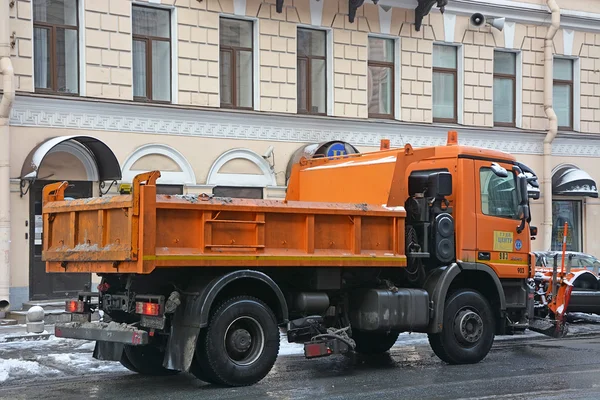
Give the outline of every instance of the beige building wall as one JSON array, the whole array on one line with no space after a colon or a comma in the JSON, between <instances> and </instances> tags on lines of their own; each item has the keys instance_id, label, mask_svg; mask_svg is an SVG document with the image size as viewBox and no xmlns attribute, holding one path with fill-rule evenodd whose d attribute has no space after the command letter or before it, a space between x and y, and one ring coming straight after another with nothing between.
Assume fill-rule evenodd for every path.
<instances>
[{"instance_id":1,"label":"beige building wall","mask_svg":"<svg viewBox=\"0 0 600 400\"><path fill-rule=\"evenodd\" d=\"M546 130L546 118L543 108L543 41L547 27L518 23L504 27L510 34L487 27L475 28L469 25L468 16L457 15L454 20L441 15L435 7L424 19L421 31L415 32L413 10L395 8L385 12L377 5L366 3L358 9L354 24L348 21L348 3L342 0L298 0L285 2L282 13L276 13L274 1L246 0L187 0L181 1L164 0L148 4L173 9L172 46L176 46L177 60L173 60L173 83L176 87L176 104L187 106L219 107L219 15L255 20L258 25L255 48L258 64L254 66L256 99L255 110L296 114L296 30L298 26L308 26L328 31L330 54L328 68L330 115L363 119L368 117L367 90L367 36L371 34L400 38L400 79L395 85L400 94L401 120L408 122L432 123L432 76L431 67L433 43L445 43L461 47L463 69L458 71L459 81L464 88L459 103L459 123L469 126L493 127L493 50L497 48L520 52L522 64L522 103L518 105L523 119L516 124L522 129ZM85 96L90 97L132 101L131 0L112 0L107 1L85 1L84 17L80 21L80 37L85 43L85 67L79 70L85 78ZM574 83L576 93L580 93L579 109L575 109L575 131L596 133L600 131L600 33L560 29L554 40L554 54L577 59L579 82ZM32 13L30 1L19 0L11 10L11 30L15 32L16 41L13 52L18 91L33 92L32 35ZM572 10L587 10L586 1L564 4ZM541 2L530 0L533 5Z\"/></svg>"},{"instance_id":2,"label":"beige building wall","mask_svg":"<svg viewBox=\"0 0 600 400\"><path fill-rule=\"evenodd\" d=\"M85 94L89 97L95 97L125 100L133 100L132 73L131 5L129 1L112 0L108 1L85 1L85 56L86 64L85 68L86 86Z\"/></svg>"},{"instance_id":3,"label":"beige building wall","mask_svg":"<svg viewBox=\"0 0 600 400\"><path fill-rule=\"evenodd\" d=\"M11 59L15 74L15 86L18 91L31 92L34 90L33 73L33 46L32 7L31 0L18 0L10 10L10 34L14 33L15 45L12 49L11 54ZM0 88L2 87L2 83L0 83Z\"/></svg>"},{"instance_id":4,"label":"beige building wall","mask_svg":"<svg viewBox=\"0 0 600 400\"><path fill-rule=\"evenodd\" d=\"M354 24L348 21L348 2L344 0L285 0L282 13L275 12L275 0L161 0L147 3L173 10L172 44L176 58L172 60L174 104L163 109L202 113L220 107L219 88L219 16L224 15L256 21L254 44L255 58L255 110L274 117L279 113L294 115L297 109L296 32L298 26L325 29L328 39L328 106L331 118L324 122L298 119L288 125L307 125L315 140L333 140L322 132L335 130L335 123L349 119L361 123L368 118L367 84L368 35L373 34L397 39L400 52L397 58L399 73L395 85L399 101L399 119L412 125L394 125L419 136L421 126L432 123L432 54L434 42L460 46L462 68L457 72L462 86L460 125L454 126L459 132L493 127L493 53L495 48L520 52L522 81L517 84L522 90L520 129L508 130L516 135L527 130L528 140L535 134L540 142L547 124L543 106L543 41L547 27L520 23L505 26L505 32L469 26L467 15L441 15L435 7L423 20L420 32L415 31L413 10L394 8L387 11L369 2L358 8ZM25 157L36 144L54 136L83 134L97 137L110 147L122 166L140 147L150 144L166 145L178 152L189 162L196 182L186 186L185 191L191 193L208 192L207 183L212 166L221 155L233 148L247 149L260 157L271 144L275 149L272 159L263 162L271 164L277 187L265 188L266 197L281 198L287 164L293 152L306 142L293 135L273 137L267 121L261 136L254 140L244 137L242 123L232 126L225 111L213 129L222 129L223 137L205 137L192 130L183 134L164 134L153 131L154 126L147 125L137 133L106 129L65 128L61 122L35 127L23 125L11 127L11 177L18 178ZM80 14L80 79L84 97L109 100L119 105L130 105L133 101L131 0L86 0ZM560 28L554 40L554 54L575 59L579 71L574 87L580 95L575 117L577 129L584 133L600 133L600 33ZM16 0L10 11L10 31L15 33L11 57L15 70L18 95L34 92L32 7L30 0ZM25 238L29 230L25 223L29 218L29 199L19 196L18 181L14 180L11 189L11 210L13 217L11 239L12 287L29 286L29 242ZM600 224L596 224L600 203L597 199L584 199L584 250L600 256ZM568 161L577 165L599 180L596 156L574 158L564 154L552 157L554 166ZM164 171L184 172L172 161L152 154L134 164L133 171L159 165ZM225 164L219 172L227 174L258 173L256 167L239 158ZM532 203L533 223L541 231L532 247L539 251L543 243L543 208L541 199ZM586 0L558 0L561 7L584 12L598 12L596 4ZM519 159L541 174L543 163L537 148L532 154L517 154ZM72 179L64 170L54 169L58 179ZM439 137L430 136L421 144L437 144ZM391 137L398 146L406 141L399 134ZM498 146L483 135L480 144ZM527 3L544 6L543 0L521 0ZM377 128L360 124L366 135ZM160 120L161 108L148 108ZM377 149L372 145L360 145L361 151ZM493 136L503 131L488 131ZM54 167L50 159L46 169Z\"/></svg>"}]
</instances>

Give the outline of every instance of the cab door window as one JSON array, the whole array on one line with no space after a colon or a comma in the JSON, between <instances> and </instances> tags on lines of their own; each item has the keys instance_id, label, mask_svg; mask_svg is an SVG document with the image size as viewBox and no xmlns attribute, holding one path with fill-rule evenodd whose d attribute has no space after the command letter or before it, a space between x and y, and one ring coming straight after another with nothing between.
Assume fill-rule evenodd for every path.
<instances>
[{"instance_id":1,"label":"cab door window","mask_svg":"<svg viewBox=\"0 0 600 400\"><path fill-rule=\"evenodd\" d=\"M518 193L516 187L516 180L513 171L508 171L508 177L499 177L489 168L484 167L480 169L481 206L483 215L514 219L518 219L518 210L519 202Z\"/></svg>"}]
</instances>

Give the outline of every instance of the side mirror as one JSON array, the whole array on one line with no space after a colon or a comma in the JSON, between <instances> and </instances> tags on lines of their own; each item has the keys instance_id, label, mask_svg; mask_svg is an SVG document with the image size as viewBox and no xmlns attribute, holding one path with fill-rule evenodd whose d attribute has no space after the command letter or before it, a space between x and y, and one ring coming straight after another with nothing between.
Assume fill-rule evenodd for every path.
<instances>
[{"instance_id":1,"label":"side mirror","mask_svg":"<svg viewBox=\"0 0 600 400\"><path fill-rule=\"evenodd\" d=\"M494 162L493 164L492 162L491 168L495 175L499 177L505 178L508 177L508 172L505 168Z\"/></svg>"},{"instance_id":2,"label":"side mirror","mask_svg":"<svg viewBox=\"0 0 600 400\"><path fill-rule=\"evenodd\" d=\"M520 204L522 205L526 205L528 204L529 196L528 185L528 181L527 177L523 174L519 174L517 177L517 182L519 186L518 190L520 197Z\"/></svg>"},{"instance_id":3,"label":"side mirror","mask_svg":"<svg viewBox=\"0 0 600 400\"><path fill-rule=\"evenodd\" d=\"M521 221L521 222L517 228L517 233L520 234L525 228L526 221L529 219L530 213L529 206L525 204L526 205L519 205L518 208L518 216Z\"/></svg>"}]
</instances>

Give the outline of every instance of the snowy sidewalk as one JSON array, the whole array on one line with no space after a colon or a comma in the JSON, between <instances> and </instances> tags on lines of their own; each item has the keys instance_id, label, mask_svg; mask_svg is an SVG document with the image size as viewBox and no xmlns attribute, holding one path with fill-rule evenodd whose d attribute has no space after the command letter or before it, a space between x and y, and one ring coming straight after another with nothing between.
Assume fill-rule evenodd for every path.
<instances>
[{"instance_id":1,"label":"snowy sidewalk","mask_svg":"<svg viewBox=\"0 0 600 400\"><path fill-rule=\"evenodd\" d=\"M0 330L0 386L17 384L33 377L42 378L80 377L88 374L103 373L131 373L118 362L97 360L92 357L94 342L81 340L58 338L52 334L48 340L6 342L6 336L16 333ZM594 323L575 323L569 325L569 335L594 334L600 335L600 316L594 316ZM420 333L402 333L398 339L394 347L428 345L427 335ZM286 337L282 333L279 356L303 355L303 344L288 344ZM512 336L500 336L495 338L496 342L515 341L536 338L545 336L528 330L525 334ZM47 326L46 330L50 333L54 332L53 326Z\"/></svg>"}]
</instances>

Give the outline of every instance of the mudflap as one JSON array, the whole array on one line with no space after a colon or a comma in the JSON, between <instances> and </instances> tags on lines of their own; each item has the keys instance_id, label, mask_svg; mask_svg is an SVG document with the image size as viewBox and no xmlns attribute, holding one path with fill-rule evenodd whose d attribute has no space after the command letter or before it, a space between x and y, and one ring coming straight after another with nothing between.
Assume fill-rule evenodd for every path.
<instances>
[{"instance_id":1,"label":"mudflap","mask_svg":"<svg viewBox=\"0 0 600 400\"><path fill-rule=\"evenodd\" d=\"M109 342L103 341L96 341L96 342L93 354L93 358L100 360L111 361L120 361L122 357L124 346L124 344L120 343Z\"/></svg>"}]
</instances>

